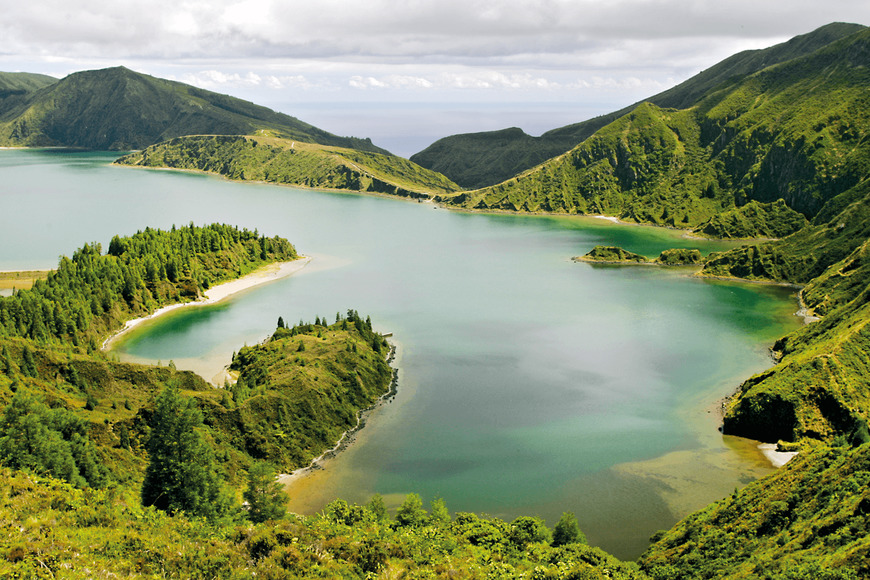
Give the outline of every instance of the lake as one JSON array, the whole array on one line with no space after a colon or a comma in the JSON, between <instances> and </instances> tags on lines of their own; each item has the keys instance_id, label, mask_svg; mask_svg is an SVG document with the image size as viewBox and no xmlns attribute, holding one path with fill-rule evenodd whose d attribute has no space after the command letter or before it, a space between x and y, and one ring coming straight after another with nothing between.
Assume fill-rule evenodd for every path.
<instances>
[{"instance_id":1,"label":"lake","mask_svg":"<svg viewBox=\"0 0 870 580\"><path fill-rule=\"evenodd\" d=\"M245 292L215 306L182 310L138 328L114 351L123 359L177 364L212 378L242 345L260 342L274 330L279 315L291 324L356 309L398 345L399 391L395 399L374 412L354 444L320 471L291 488L291 509L303 513L315 512L337 496L360 504L378 492L395 508L409 491L419 493L426 503L441 496L451 511L471 511L512 519L520 515L540 515L552 526L563 511L574 511L590 542L624 558L637 558L653 532L773 470L750 441L720 435L717 405L747 377L772 365L768 348L776 338L797 327L795 291L779 287L697 279L686 269L602 266L570 261L598 244L613 244L651 257L670 247L697 247L706 252L726 247L723 243L688 239L675 230L614 224L603 219L458 213L417 202L258 184L242 184L198 174L113 167L114 154L34 150L0 150L0 269L50 268L86 242L108 243L112 236L151 227L222 222L289 238L301 253L315 258L300 274Z\"/></svg>"}]
</instances>

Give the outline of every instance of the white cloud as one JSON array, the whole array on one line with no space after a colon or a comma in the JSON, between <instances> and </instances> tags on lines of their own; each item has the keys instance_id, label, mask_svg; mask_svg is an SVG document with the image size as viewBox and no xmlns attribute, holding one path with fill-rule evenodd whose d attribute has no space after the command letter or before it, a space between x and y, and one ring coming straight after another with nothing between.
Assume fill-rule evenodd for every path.
<instances>
[{"instance_id":1,"label":"white cloud","mask_svg":"<svg viewBox=\"0 0 870 580\"><path fill-rule=\"evenodd\" d=\"M740 50L766 47L833 21L870 23L870 2L857 0L728 0L722 3L705 0L406 0L155 0L146 3L130 0L0 0L0 69L29 71L62 76L73 71L119 65L266 104L311 101L501 101L578 103L599 115L655 94Z\"/></svg>"}]
</instances>

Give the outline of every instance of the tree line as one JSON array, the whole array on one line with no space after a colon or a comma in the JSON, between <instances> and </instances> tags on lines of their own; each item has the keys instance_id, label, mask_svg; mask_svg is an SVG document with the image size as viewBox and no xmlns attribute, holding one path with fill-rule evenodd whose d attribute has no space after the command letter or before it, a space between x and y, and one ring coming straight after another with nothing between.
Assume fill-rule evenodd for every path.
<instances>
[{"instance_id":1,"label":"tree line","mask_svg":"<svg viewBox=\"0 0 870 580\"><path fill-rule=\"evenodd\" d=\"M197 227L191 225L164 230L148 228L129 237L113 236L105 256L100 243L89 243L74 252L72 257L62 257L56 270L45 280L37 280L31 289L18 291L13 296L0 298L0 336L22 337L46 344L71 345L81 352L91 352L99 347L99 338L118 328L125 319L149 313L166 304L195 299L212 285L243 275L268 262L297 259L296 249L288 241L278 237L267 238L256 232L221 224Z\"/></svg>"}]
</instances>

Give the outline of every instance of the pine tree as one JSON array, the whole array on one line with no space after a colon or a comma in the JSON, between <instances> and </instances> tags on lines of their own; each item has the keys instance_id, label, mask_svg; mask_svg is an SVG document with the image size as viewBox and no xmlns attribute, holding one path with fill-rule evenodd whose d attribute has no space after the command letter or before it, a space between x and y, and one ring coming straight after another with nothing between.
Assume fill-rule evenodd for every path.
<instances>
[{"instance_id":1,"label":"pine tree","mask_svg":"<svg viewBox=\"0 0 870 580\"><path fill-rule=\"evenodd\" d=\"M12 376L14 369L8 349L4 343L2 351L2 366L4 374L8 376Z\"/></svg>"},{"instance_id":2,"label":"pine tree","mask_svg":"<svg viewBox=\"0 0 870 580\"><path fill-rule=\"evenodd\" d=\"M158 397L150 424L151 436L148 442L149 463L146 471L141 493L143 504L173 513L182 511L190 515L215 520L230 515L232 507L230 499L224 491L222 482L215 469L213 452L202 438L198 430L202 425L202 416L198 409L182 398L177 388L169 386Z\"/></svg>"},{"instance_id":3,"label":"pine tree","mask_svg":"<svg viewBox=\"0 0 870 580\"><path fill-rule=\"evenodd\" d=\"M259 523L270 520L281 519L286 513L285 505L288 498L275 478L275 472L271 465L265 462L257 462L252 465L248 475L248 485L243 497L248 505L248 519L255 523Z\"/></svg>"},{"instance_id":4,"label":"pine tree","mask_svg":"<svg viewBox=\"0 0 870 580\"><path fill-rule=\"evenodd\" d=\"M451 517L445 502L442 498L434 498L430 504L430 514L429 519L431 524L439 526L448 525L451 521Z\"/></svg>"},{"instance_id":5,"label":"pine tree","mask_svg":"<svg viewBox=\"0 0 870 580\"><path fill-rule=\"evenodd\" d=\"M23 359L21 369L25 376L32 377L36 378L37 374L35 363L31 349L27 346L24 346L22 355Z\"/></svg>"}]
</instances>

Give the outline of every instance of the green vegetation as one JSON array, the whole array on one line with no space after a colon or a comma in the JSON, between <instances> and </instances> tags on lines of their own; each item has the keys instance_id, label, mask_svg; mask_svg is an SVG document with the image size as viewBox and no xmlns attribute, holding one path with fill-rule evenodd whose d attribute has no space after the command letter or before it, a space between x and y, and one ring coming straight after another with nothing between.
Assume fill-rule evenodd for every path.
<instances>
[{"instance_id":1,"label":"green vegetation","mask_svg":"<svg viewBox=\"0 0 870 580\"><path fill-rule=\"evenodd\" d=\"M574 261L583 261L607 263L650 263L647 258L639 254L633 253L616 246L606 246L598 245L582 257L575 257Z\"/></svg>"},{"instance_id":2,"label":"green vegetation","mask_svg":"<svg viewBox=\"0 0 870 580\"><path fill-rule=\"evenodd\" d=\"M670 266L699 265L704 263L704 258L699 250L679 248L666 250L662 252L658 258L651 260L644 256L626 250L616 246L603 246L599 245L583 256L573 258L574 261L582 261L612 264L644 264Z\"/></svg>"},{"instance_id":3,"label":"green vegetation","mask_svg":"<svg viewBox=\"0 0 870 580\"><path fill-rule=\"evenodd\" d=\"M469 209L616 215L622 220L684 228L709 227L712 232L744 236L785 235L800 225L795 212L814 217L828 201L857 185L867 174L870 143L865 137L869 124L866 89L870 75L861 57L870 41L870 31L863 29L811 53L736 78L707 92L688 109L669 109L645 102L601 129L568 152L497 185L473 191L437 196L439 202ZM710 222L716 215L745 206L753 201L774 205L754 206Z\"/></svg>"},{"instance_id":4,"label":"green vegetation","mask_svg":"<svg viewBox=\"0 0 870 580\"><path fill-rule=\"evenodd\" d=\"M272 466L268 462L258 461L251 466L248 476L247 487L243 494L243 498L247 505L248 518L255 523L260 523L271 520L276 520L284 518L286 514L285 506L287 498L281 486L276 479L277 474Z\"/></svg>"},{"instance_id":5,"label":"green vegetation","mask_svg":"<svg viewBox=\"0 0 870 580\"><path fill-rule=\"evenodd\" d=\"M13 99L0 99L0 146L63 146L105 150L124 150L139 149L177 136L208 134L241 135L263 132L293 140L384 153L388 152L373 145L370 140L336 136L299 120L243 100L134 72L123 67L75 73L59 81L53 79L40 90L28 92ZM5 78L0 77L0 91Z\"/></svg>"},{"instance_id":6,"label":"green vegetation","mask_svg":"<svg viewBox=\"0 0 870 580\"><path fill-rule=\"evenodd\" d=\"M25 100L32 93L38 90L49 86L57 82L57 79L44 75L28 73L14 73L0 72L0 122L5 119L3 112L12 109Z\"/></svg>"},{"instance_id":7,"label":"green vegetation","mask_svg":"<svg viewBox=\"0 0 870 580\"><path fill-rule=\"evenodd\" d=\"M212 521L231 515L232 500L224 490L222 480L216 469L213 451L200 432L203 425L202 417L193 400L184 400L176 388L168 385L157 398L149 424L150 434L147 445L148 461L141 492L142 503L172 513L180 512Z\"/></svg>"},{"instance_id":8,"label":"green vegetation","mask_svg":"<svg viewBox=\"0 0 870 580\"><path fill-rule=\"evenodd\" d=\"M704 223L698 226L694 231L714 238L782 238L798 231L809 224L804 215L797 212L788 207L784 200L780 199L773 203L767 204L753 200L742 206L726 211L714 216Z\"/></svg>"},{"instance_id":9,"label":"green vegetation","mask_svg":"<svg viewBox=\"0 0 870 580\"><path fill-rule=\"evenodd\" d=\"M423 520L409 526L378 512L376 501L362 507L337 500L315 516L289 518L257 524L231 523L212 524L180 514L173 517L153 508L143 508L120 489L80 490L58 481L0 468L0 525L6 533L0 534L0 573L5 577L36 577L93 578L95 574L125 578L161 577L180 578L346 578L397 577L409 578L456 577L474 579L524 577L556 580L578 578L623 580L646 577L632 564L626 564L584 543L569 543L554 548L545 541L546 531L534 518L520 518L512 523L467 513L458 513L454 519L436 520L420 507Z\"/></svg>"},{"instance_id":10,"label":"green vegetation","mask_svg":"<svg viewBox=\"0 0 870 580\"><path fill-rule=\"evenodd\" d=\"M101 487L106 484L107 475L102 464L97 461L97 453L89 436L88 422L65 408L51 409L23 391L18 391L6 408L0 421L0 456L3 464L15 469L30 471L37 474L49 474L80 487Z\"/></svg>"},{"instance_id":11,"label":"green vegetation","mask_svg":"<svg viewBox=\"0 0 870 580\"><path fill-rule=\"evenodd\" d=\"M870 190L866 55L870 49L870 31L848 25L834 25L766 51L743 53L700 75L658 104L642 104L616 119L598 120L601 129L566 154L496 187L453 194L451 185L387 157L259 137L178 139L138 158L183 164L241 179L316 177L319 184L359 183L362 191L386 174L405 176L388 193L432 191L441 182L441 201L468 208L536 212L603 213L634 221L689 228L719 236L779 238L704 257L696 250L666 250L652 264L703 264L702 274L800 285L806 311L822 319L776 341L777 365L745 381L727 409L723 429L801 451L787 467L658 533L636 568L587 545L573 514L564 514L551 533L540 519L522 516L511 522L464 513L452 517L441 499L425 508L421 497L409 493L392 520L380 495L361 507L338 500L313 517L287 516L273 474L306 465L360 423L360 414L389 389L388 345L357 312L288 327L281 318L271 339L234 355L235 384L216 390L192 374L165 367L121 364L99 354L98 342L127 319L168 303L195 298L208 286L270 261L296 257L290 243L223 226L142 232L130 238L115 237L105 257L96 243L83 247L44 280L0 302L0 463L0 575L27 577L92 577L94 570L118 576L223 577L698 578L849 579L869 576L870 460L870 337ZM650 260L616 247L596 247L585 259L619 262ZM507 131L504 146L526 137Z\"/></svg>"},{"instance_id":12,"label":"green vegetation","mask_svg":"<svg viewBox=\"0 0 870 580\"><path fill-rule=\"evenodd\" d=\"M663 251L656 260L657 264L668 266L698 265L704 262L704 258L699 250L693 249L676 248Z\"/></svg>"},{"instance_id":13,"label":"green vegetation","mask_svg":"<svg viewBox=\"0 0 870 580\"><path fill-rule=\"evenodd\" d=\"M343 148L315 145L267 137L217 136L195 136L174 139L148 148L141 152L122 157L117 163L126 165L198 170L219 174L231 179L261 181L317 188L349 190L427 199L433 194L456 191L458 187L441 175L425 169L407 160L394 156Z\"/></svg>"},{"instance_id":14,"label":"green vegetation","mask_svg":"<svg viewBox=\"0 0 870 580\"><path fill-rule=\"evenodd\" d=\"M638 103L615 112L578 123L549 131L538 137L533 137L516 128L480 133L457 135L443 138L411 157L411 160L429 169L440 172L466 189L478 189L501 183L547 160L561 155L582 142L604 126L629 113L639 105ZM807 55L839 39L863 30L863 26L855 24L834 23L767 49L745 51L730 57L672 88L644 100L659 107L682 109L690 107L715 90L771 66Z\"/></svg>"},{"instance_id":15,"label":"green vegetation","mask_svg":"<svg viewBox=\"0 0 870 580\"><path fill-rule=\"evenodd\" d=\"M771 578L844 580L867 577L870 572L870 518L870 496L867 491L870 480L870 444L854 449L824 447L804 452L779 471L686 518L670 530L659 535L654 543L640 559L642 567L653 578Z\"/></svg>"},{"instance_id":16,"label":"green vegetation","mask_svg":"<svg viewBox=\"0 0 870 580\"><path fill-rule=\"evenodd\" d=\"M870 408L870 391L867 380L868 375L866 326L870 318L866 297L870 275L870 262L866 257L870 228L869 204L870 182L864 182L833 199L808 227L782 240L743 247L710 256L701 273L707 275L740 277L806 285L800 293L809 313L824 318L778 340L774 348L780 360L775 367L746 381L733 400L725 419L725 431L768 441L809 438L829 440L839 435L861 442Z\"/></svg>"},{"instance_id":17,"label":"green vegetation","mask_svg":"<svg viewBox=\"0 0 870 580\"><path fill-rule=\"evenodd\" d=\"M56 270L44 280L37 280L31 289L18 291L14 296L0 299L0 337L17 336L31 339L40 344L72 346L81 352L98 350L101 338L120 328L125 320L150 313L163 305L195 299L212 285L247 273L269 262L297 259L296 251L285 239L261 237L258 233L217 224L198 229L192 225L165 231L147 228L131 237L113 237L106 255L102 255L100 243L88 244L73 253L72 258L62 257Z\"/></svg>"},{"instance_id":18,"label":"green vegetation","mask_svg":"<svg viewBox=\"0 0 870 580\"><path fill-rule=\"evenodd\" d=\"M242 451L248 457L264 460L287 472L308 465L313 459L334 446L344 433L358 426L359 413L373 404L390 390L393 373L387 362L389 348L384 338L372 330L370 321L361 319L355 311L351 311L329 327L319 316L315 323L301 323L291 328L278 328L270 339L259 345L240 349L230 367L239 373L238 381L230 387L232 398L225 406L212 396L210 405L203 405L205 422L212 428L217 444Z\"/></svg>"}]
</instances>

